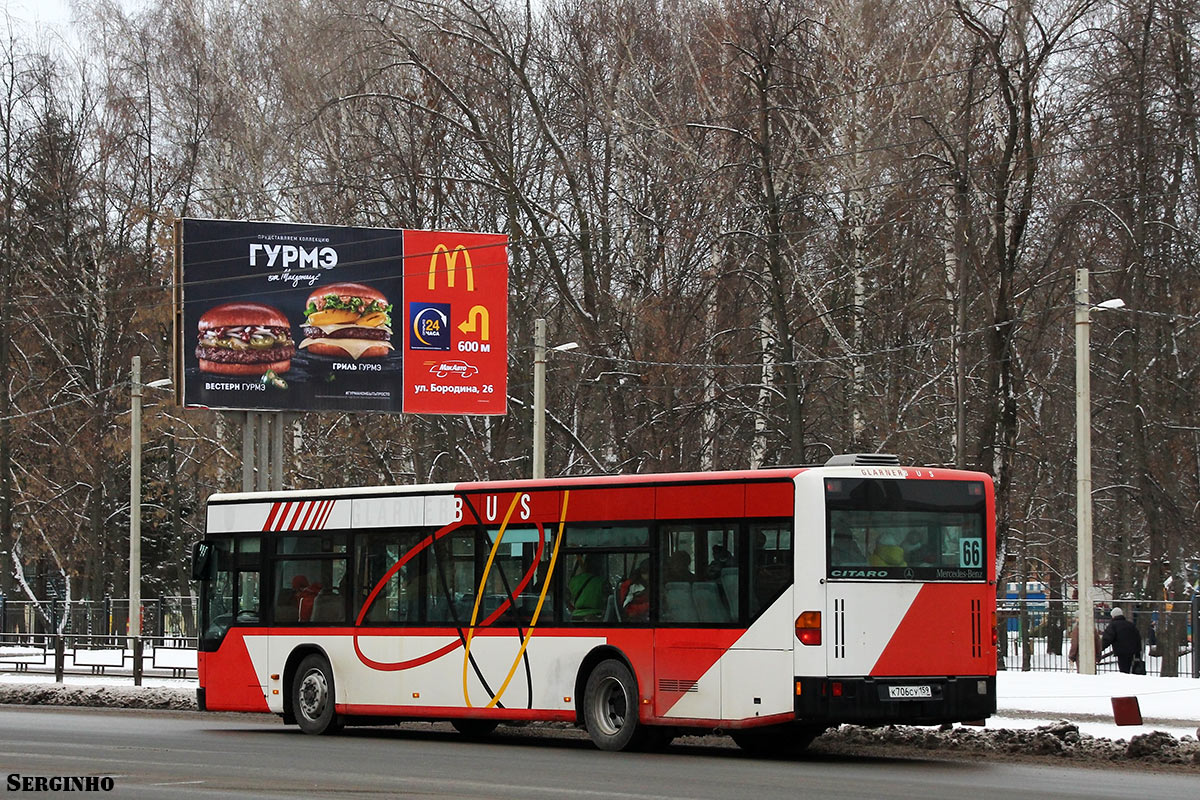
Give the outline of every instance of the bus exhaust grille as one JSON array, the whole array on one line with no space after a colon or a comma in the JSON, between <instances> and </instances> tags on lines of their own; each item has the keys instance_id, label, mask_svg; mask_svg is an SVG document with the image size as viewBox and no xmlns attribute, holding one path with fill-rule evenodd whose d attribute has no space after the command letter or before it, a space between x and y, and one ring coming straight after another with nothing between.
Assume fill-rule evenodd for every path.
<instances>
[{"instance_id":1,"label":"bus exhaust grille","mask_svg":"<svg viewBox=\"0 0 1200 800\"><path fill-rule=\"evenodd\" d=\"M857 454L845 454L835 455L828 459L824 466L899 466L900 462L898 456L891 454L874 453L874 454L859 453Z\"/></svg>"},{"instance_id":2,"label":"bus exhaust grille","mask_svg":"<svg viewBox=\"0 0 1200 800\"><path fill-rule=\"evenodd\" d=\"M663 679L659 679L659 692L674 692L679 693L698 692L696 680Z\"/></svg>"}]
</instances>

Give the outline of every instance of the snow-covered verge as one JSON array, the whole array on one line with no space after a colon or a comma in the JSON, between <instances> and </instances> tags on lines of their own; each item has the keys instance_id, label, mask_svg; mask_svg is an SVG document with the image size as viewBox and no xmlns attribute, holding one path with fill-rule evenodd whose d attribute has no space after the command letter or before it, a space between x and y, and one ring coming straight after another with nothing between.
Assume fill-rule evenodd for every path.
<instances>
[{"instance_id":1,"label":"snow-covered verge","mask_svg":"<svg viewBox=\"0 0 1200 800\"><path fill-rule=\"evenodd\" d=\"M197 710L195 689L165 686L126 687L100 684L12 683L0 683L0 704L42 705L96 707L116 707L171 710Z\"/></svg>"},{"instance_id":2,"label":"snow-covered verge","mask_svg":"<svg viewBox=\"0 0 1200 800\"><path fill-rule=\"evenodd\" d=\"M866 728L845 725L826 733L816 741L815 747L845 745L850 747L875 746L947 752L957 751L986 757L992 755L1019 757L1037 756L1054 757L1078 761L1186 765L1200 768L1200 743L1192 736L1177 738L1163 731L1134 734L1129 741L1101 738L1081 733L1077 724L1064 720L1030 729L993 729L949 726L939 729L892 726L884 728Z\"/></svg>"}]
</instances>

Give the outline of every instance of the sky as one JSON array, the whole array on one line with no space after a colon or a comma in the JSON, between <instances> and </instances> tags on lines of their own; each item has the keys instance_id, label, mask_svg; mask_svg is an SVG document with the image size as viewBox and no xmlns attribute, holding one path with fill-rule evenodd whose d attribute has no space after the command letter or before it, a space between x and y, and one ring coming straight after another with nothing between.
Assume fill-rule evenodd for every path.
<instances>
[{"instance_id":1,"label":"sky","mask_svg":"<svg viewBox=\"0 0 1200 800\"><path fill-rule=\"evenodd\" d=\"M78 43L71 26L71 14L68 0L4 0L4 18L10 23L15 38L41 42L45 41L66 43L68 47L75 48Z\"/></svg>"},{"instance_id":2,"label":"sky","mask_svg":"<svg viewBox=\"0 0 1200 800\"><path fill-rule=\"evenodd\" d=\"M68 0L4 0L5 9L8 16L17 21L30 25L39 24L64 28L69 25L70 11Z\"/></svg>"}]
</instances>

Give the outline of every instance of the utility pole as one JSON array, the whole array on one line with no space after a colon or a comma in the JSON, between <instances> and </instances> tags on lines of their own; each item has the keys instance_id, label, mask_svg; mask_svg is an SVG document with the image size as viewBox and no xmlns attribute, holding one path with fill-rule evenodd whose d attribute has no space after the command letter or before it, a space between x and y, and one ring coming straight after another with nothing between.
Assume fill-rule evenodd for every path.
<instances>
[{"instance_id":1,"label":"utility pole","mask_svg":"<svg viewBox=\"0 0 1200 800\"><path fill-rule=\"evenodd\" d=\"M533 452L532 475L534 479L545 478L545 403L546 359L547 355L546 338L546 322L544 318L537 318L534 323L534 371L533 404Z\"/></svg>"},{"instance_id":2,"label":"utility pole","mask_svg":"<svg viewBox=\"0 0 1200 800\"><path fill-rule=\"evenodd\" d=\"M1090 348L1090 324L1089 275L1086 266L1076 269L1075 298L1076 366L1077 506L1077 582L1078 614L1077 619L1078 669L1081 674L1094 675L1096 666L1093 588L1091 433Z\"/></svg>"},{"instance_id":3,"label":"utility pole","mask_svg":"<svg viewBox=\"0 0 1200 800\"><path fill-rule=\"evenodd\" d=\"M129 576L129 634L132 647L134 684L141 686L141 659L142 655L141 640L141 467L142 445L142 406L143 386L141 380L141 358L136 355L132 357L131 378L131 429L130 440L131 462L130 495Z\"/></svg>"}]
</instances>

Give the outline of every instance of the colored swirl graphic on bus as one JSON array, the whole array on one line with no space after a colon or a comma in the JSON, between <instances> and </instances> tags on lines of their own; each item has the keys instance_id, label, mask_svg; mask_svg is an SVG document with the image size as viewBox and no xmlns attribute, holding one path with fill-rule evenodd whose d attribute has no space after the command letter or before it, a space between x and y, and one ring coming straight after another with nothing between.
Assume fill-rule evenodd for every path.
<instances>
[{"instance_id":1,"label":"colored swirl graphic on bus","mask_svg":"<svg viewBox=\"0 0 1200 800\"><path fill-rule=\"evenodd\" d=\"M541 522L534 524L538 533L536 554L529 568L496 608L483 619L479 620L480 604L499 549L521 495L516 493L506 512L491 548L475 598L469 623L465 627L455 618L458 639L422 655L400 662L383 662L368 657L360 647L360 630L373 604L391 579L406 565L444 537L460 529L464 523L456 522L439 529L406 552L384 573L368 595L356 617L353 644L356 655L361 663L376 671L393 672L407 670L432 662L462 647L464 651L463 662L463 696L467 707L473 707L469 691L469 676L472 669L490 698L485 707L503 707L501 699L520 665L524 662L529 688L527 695L528 707L532 708L533 693L527 649L539 619L556 567L567 514L569 491L563 491L560 518L546 575L539 592L536 605L527 626L516 625L520 646L503 681L494 692L471 654L471 644L477 629L491 626L507 612L516 607L515 597L523 593L534 579L544 554L546 536ZM477 524L483 524L480 516L466 497L463 505L471 510Z\"/></svg>"}]
</instances>

